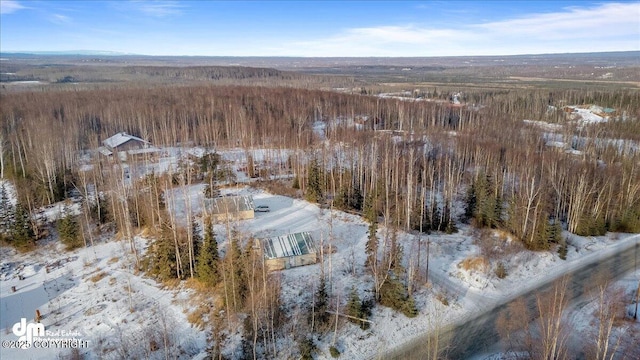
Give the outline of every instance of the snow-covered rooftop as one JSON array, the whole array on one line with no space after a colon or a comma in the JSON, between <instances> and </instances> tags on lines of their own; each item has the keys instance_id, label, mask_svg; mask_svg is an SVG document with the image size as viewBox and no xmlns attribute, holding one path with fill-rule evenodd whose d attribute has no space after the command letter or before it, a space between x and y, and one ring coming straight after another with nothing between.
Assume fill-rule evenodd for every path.
<instances>
[{"instance_id":1,"label":"snow-covered rooftop","mask_svg":"<svg viewBox=\"0 0 640 360\"><path fill-rule=\"evenodd\" d=\"M124 132L119 133L114 135L104 140L103 144L109 148L114 149L118 147L131 140L142 142L146 144L150 143L138 137L128 134Z\"/></svg>"},{"instance_id":2,"label":"snow-covered rooftop","mask_svg":"<svg viewBox=\"0 0 640 360\"><path fill-rule=\"evenodd\" d=\"M111 151L104 146L102 146L98 148L98 152L106 156L111 156L113 154L112 151Z\"/></svg>"}]
</instances>

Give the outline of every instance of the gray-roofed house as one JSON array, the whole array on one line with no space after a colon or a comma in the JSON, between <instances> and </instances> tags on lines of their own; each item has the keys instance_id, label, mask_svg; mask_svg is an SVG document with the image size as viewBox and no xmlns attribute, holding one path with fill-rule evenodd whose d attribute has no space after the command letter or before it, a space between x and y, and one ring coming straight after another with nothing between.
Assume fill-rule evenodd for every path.
<instances>
[{"instance_id":1,"label":"gray-roofed house","mask_svg":"<svg viewBox=\"0 0 640 360\"><path fill-rule=\"evenodd\" d=\"M122 160L124 160L129 156L137 156L153 154L159 151L159 149L152 146L151 143L139 137L128 134L124 132L120 132L106 139L102 143L104 145L97 150L105 156L110 156L117 152Z\"/></svg>"},{"instance_id":2,"label":"gray-roofed house","mask_svg":"<svg viewBox=\"0 0 640 360\"><path fill-rule=\"evenodd\" d=\"M286 269L301 266L313 264L317 263L317 251L312 236L307 232L294 233L268 239L256 240L261 242L261 248L264 254L265 264L270 271Z\"/></svg>"},{"instance_id":3,"label":"gray-roofed house","mask_svg":"<svg viewBox=\"0 0 640 360\"><path fill-rule=\"evenodd\" d=\"M205 199L205 208L206 214L211 216L212 220L220 221L231 220L237 220L250 219L254 218L254 212L255 206L252 196L230 196L226 197L221 197L210 199Z\"/></svg>"}]
</instances>

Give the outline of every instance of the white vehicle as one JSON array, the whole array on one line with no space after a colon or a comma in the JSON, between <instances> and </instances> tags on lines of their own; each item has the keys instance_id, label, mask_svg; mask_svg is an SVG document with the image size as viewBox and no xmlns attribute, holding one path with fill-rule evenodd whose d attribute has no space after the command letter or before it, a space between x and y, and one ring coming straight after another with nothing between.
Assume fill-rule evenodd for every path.
<instances>
[{"instance_id":1,"label":"white vehicle","mask_svg":"<svg viewBox=\"0 0 640 360\"><path fill-rule=\"evenodd\" d=\"M265 205L258 205L260 206L255 206L257 207L253 210L256 212L269 212L270 210L269 206Z\"/></svg>"}]
</instances>

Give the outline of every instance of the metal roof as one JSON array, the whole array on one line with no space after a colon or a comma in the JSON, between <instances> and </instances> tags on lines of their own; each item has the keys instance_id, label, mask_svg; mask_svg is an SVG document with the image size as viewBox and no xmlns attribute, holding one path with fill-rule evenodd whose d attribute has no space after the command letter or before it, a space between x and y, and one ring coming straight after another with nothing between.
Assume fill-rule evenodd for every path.
<instances>
[{"instance_id":1,"label":"metal roof","mask_svg":"<svg viewBox=\"0 0 640 360\"><path fill-rule=\"evenodd\" d=\"M210 199L205 199L205 206L208 212L212 214L219 214L232 213L251 210L255 208L254 202L252 196L234 196L232 197L222 197Z\"/></svg>"},{"instance_id":2,"label":"metal roof","mask_svg":"<svg viewBox=\"0 0 640 360\"><path fill-rule=\"evenodd\" d=\"M103 144L109 148L114 149L118 147L131 140L142 142L145 144L149 144L150 143L138 137L128 134L124 132L121 132L110 137L104 140Z\"/></svg>"},{"instance_id":3,"label":"metal roof","mask_svg":"<svg viewBox=\"0 0 640 360\"><path fill-rule=\"evenodd\" d=\"M315 245L311 236L308 232L301 232L263 240L263 246L265 258L270 259L303 255L317 252L316 251Z\"/></svg>"},{"instance_id":4,"label":"metal roof","mask_svg":"<svg viewBox=\"0 0 640 360\"><path fill-rule=\"evenodd\" d=\"M106 156L109 156L113 154L112 151L108 150L106 147L102 146L98 148L98 151L102 154Z\"/></svg>"}]
</instances>

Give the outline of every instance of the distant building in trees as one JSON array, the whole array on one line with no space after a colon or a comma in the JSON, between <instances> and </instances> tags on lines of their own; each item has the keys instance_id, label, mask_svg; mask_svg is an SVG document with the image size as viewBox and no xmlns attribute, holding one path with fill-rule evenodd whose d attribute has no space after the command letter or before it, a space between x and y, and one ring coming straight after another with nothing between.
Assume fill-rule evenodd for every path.
<instances>
[{"instance_id":1,"label":"distant building in trees","mask_svg":"<svg viewBox=\"0 0 640 360\"><path fill-rule=\"evenodd\" d=\"M257 247L262 250L267 268L272 271L313 264L317 263L317 252L314 241L308 232L302 232L261 240L256 240Z\"/></svg>"},{"instance_id":2,"label":"distant building in trees","mask_svg":"<svg viewBox=\"0 0 640 360\"><path fill-rule=\"evenodd\" d=\"M150 142L136 136L130 135L124 132L120 132L104 140L103 145L97 150L102 154L106 156L111 157L114 153L118 154L121 160L125 160L129 157L151 155L160 151L160 149L152 146Z\"/></svg>"},{"instance_id":3,"label":"distant building in trees","mask_svg":"<svg viewBox=\"0 0 640 360\"><path fill-rule=\"evenodd\" d=\"M229 197L221 197L210 199L205 199L205 211L207 215L211 216L212 219L217 221L250 219L254 218L254 211L255 207L253 199L251 196L231 196Z\"/></svg>"}]
</instances>

